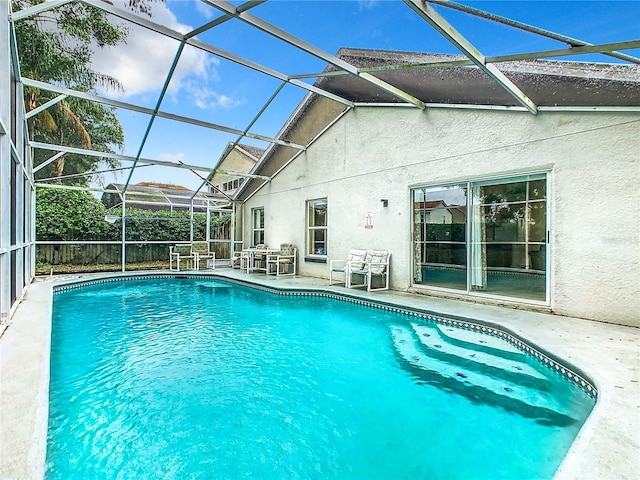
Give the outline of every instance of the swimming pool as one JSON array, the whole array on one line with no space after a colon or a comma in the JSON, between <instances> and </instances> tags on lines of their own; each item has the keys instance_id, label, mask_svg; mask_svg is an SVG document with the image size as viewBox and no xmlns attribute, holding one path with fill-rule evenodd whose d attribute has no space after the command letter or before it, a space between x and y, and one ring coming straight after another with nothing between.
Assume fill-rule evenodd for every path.
<instances>
[{"instance_id":1,"label":"swimming pool","mask_svg":"<svg viewBox=\"0 0 640 480\"><path fill-rule=\"evenodd\" d=\"M398 478L482 479L487 478L551 478L595 402L586 390L501 336L483 334L458 322L442 323L418 315L381 309L314 295L283 296L215 280L192 278L151 278L108 282L57 292L54 299L47 478Z\"/></svg>"}]
</instances>

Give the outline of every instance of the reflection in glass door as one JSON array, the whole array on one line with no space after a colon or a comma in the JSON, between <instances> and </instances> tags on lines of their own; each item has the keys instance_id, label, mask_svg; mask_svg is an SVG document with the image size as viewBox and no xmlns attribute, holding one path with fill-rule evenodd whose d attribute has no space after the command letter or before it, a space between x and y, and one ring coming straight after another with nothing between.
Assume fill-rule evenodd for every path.
<instances>
[{"instance_id":1,"label":"reflection in glass door","mask_svg":"<svg viewBox=\"0 0 640 480\"><path fill-rule=\"evenodd\" d=\"M414 282L452 289L466 290L467 281L466 222L467 196L467 184L430 188L415 189L413 193L414 215Z\"/></svg>"},{"instance_id":2,"label":"reflection in glass door","mask_svg":"<svg viewBox=\"0 0 640 480\"><path fill-rule=\"evenodd\" d=\"M521 298L543 302L547 301L546 277L547 267L546 251L547 239L547 183L545 173L509 179L424 188L417 188L412 191L414 214L414 283L437 287L464 291L474 294Z\"/></svg>"},{"instance_id":3,"label":"reflection in glass door","mask_svg":"<svg viewBox=\"0 0 640 480\"><path fill-rule=\"evenodd\" d=\"M473 218L471 225L472 234L471 251L471 289L502 296L517 297L545 301L546 295L546 179L542 177L527 177L517 181L484 182L473 184L472 206Z\"/></svg>"}]
</instances>

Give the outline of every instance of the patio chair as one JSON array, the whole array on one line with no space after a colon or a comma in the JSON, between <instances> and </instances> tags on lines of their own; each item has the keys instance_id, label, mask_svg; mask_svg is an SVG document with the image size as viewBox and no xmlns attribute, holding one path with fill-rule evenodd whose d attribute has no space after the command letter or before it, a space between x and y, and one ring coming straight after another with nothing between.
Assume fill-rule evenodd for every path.
<instances>
[{"instance_id":1,"label":"patio chair","mask_svg":"<svg viewBox=\"0 0 640 480\"><path fill-rule=\"evenodd\" d=\"M249 257L247 252L240 250L242 251L235 251L232 256L230 260L230 265L232 269L237 269L246 270Z\"/></svg>"},{"instance_id":2,"label":"patio chair","mask_svg":"<svg viewBox=\"0 0 640 480\"><path fill-rule=\"evenodd\" d=\"M259 251L268 249L268 245L264 244L257 244L256 247L256 251L253 255L253 265L250 266L251 269L258 270L266 270L266 260L267 254Z\"/></svg>"},{"instance_id":3,"label":"patio chair","mask_svg":"<svg viewBox=\"0 0 640 480\"><path fill-rule=\"evenodd\" d=\"M346 285L349 288L367 287L367 291L385 290L389 290L389 267L391 254L386 251L367 250L363 264L352 265L348 273ZM372 288L372 277L383 277L383 286L376 288ZM361 283L351 283L351 275L359 276L363 278Z\"/></svg>"},{"instance_id":4,"label":"patio chair","mask_svg":"<svg viewBox=\"0 0 640 480\"><path fill-rule=\"evenodd\" d=\"M199 270L201 266L201 262L204 262L204 268L210 268L215 269L215 252L211 251L210 247L210 243L206 241L194 241L191 245L191 251L196 257L195 261L196 265L196 269Z\"/></svg>"},{"instance_id":5,"label":"patio chair","mask_svg":"<svg viewBox=\"0 0 640 480\"><path fill-rule=\"evenodd\" d=\"M296 273L296 266L297 250L291 243L285 243L280 245L280 251L276 253L267 254L266 265L266 274L275 274L276 276L295 275ZM288 269L290 272L286 273Z\"/></svg>"},{"instance_id":6,"label":"patio chair","mask_svg":"<svg viewBox=\"0 0 640 480\"><path fill-rule=\"evenodd\" d=\"M191 266L191 268L197 268L197 264L196 260L197 256L196 254L192 252L191 243L186 243L184 244L178 244L171 246L169 254L170 258L170 270L175 271L180 271L181 265L181 261ZM175 263L175 269L174 266L174 261Z\"/></svg>"},{"instance_id":7,"label":"patio chair","mask_svg":"<svg viewBox=\"0 0 640 480\"><path fill-rule=\"evenodd\" d=\"M331 260L329 270L329 285L333 285L335 283L343 283L349 288L350 276L349 272L353 267L357 270L362 269L366 254L366 250L350 249L347 254L347 258L343 260ZM334 282L334 276L337 272L340 276L344 275L345 279L344 282Z\"/></svg>"}]
</instances>

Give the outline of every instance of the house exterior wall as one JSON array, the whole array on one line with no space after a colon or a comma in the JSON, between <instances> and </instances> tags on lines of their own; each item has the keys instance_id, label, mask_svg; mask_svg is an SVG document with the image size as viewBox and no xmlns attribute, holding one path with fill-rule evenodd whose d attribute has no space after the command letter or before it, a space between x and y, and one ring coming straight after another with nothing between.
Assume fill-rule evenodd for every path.
<instances>
[{"instance_id":1,"label":"house exterior wall","mask_svg":"<svg viewBox=\"0 0 640 480\"><path fill-rule=\"evenodd\" d=\"M247 155L235 149L234 148L218 167L219 169L241 172L250 172L255 165L256 161ZM239 178L238 176L219 173L215 173L210 180L210 184L216 185L221 190L223 190L223 183ZM238 189L236 188L224 190L227 195L232 195ZM209 190L212 191L211 187Z\"/></svg>"},{"instance_id":2,"label":"house exterior wall","mask_svg":"<svg viewBox=\"0 0 640 480\"><path fill-rule=\"evenodd\" d=\"M638 189L640 182L640 117L637 113L571 112L540 112L536 115L505 110L378 108L359 107L345 115L304 152L246 202L245 212L262 205L265 209L265 240L271 247L291 241L300 249L299 274L328 278L328 264L305 261L306 216L305 203L309 199L328 198L328 259L344 259L349 248L364 248L391 251L391 288L399 290L410 289L412 280L411 186L442 184L543 172L548 174L550 309L559 314L623 324L640 326L640 205ZM364 229L365 213L373 213L373 229ZM251 224L245 224L245 238L250 238ZM384 208L381 199L388 199L388 207Z\"/></svg>"}]
</instances>

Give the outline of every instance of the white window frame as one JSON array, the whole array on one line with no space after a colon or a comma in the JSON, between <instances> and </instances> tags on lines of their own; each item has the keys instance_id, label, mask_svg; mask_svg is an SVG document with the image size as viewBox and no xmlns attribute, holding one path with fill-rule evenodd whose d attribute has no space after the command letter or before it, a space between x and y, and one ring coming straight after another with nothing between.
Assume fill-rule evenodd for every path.
<instances>
[{"instance_id":1,"label":"white window frame","mask_svg":"<svg viewBox=\"0 0 640 480\"><path fill-rule=\"evenodd\" d=\"M306 257L314 257L322 259L326 259L328 251L328 201L326 197L322 198L318 198L309 200L306 201L306 224L307 228L306 237ZM311 225L310 211L317 204L324 204L326 212L325 215L325 225L315 226L317 225ZM324 246L319 252L315 245L312 246L312 240L314 231L324 231Z\"/></svg>"},{"instance_id":2,"label":"white window frame","mask_svg":"<svg viewBox=\"0 0 640 480\"><path fill-rule=\"evenodd\" d=\"M252 234L251 236L252 242L252 246L255 246L260 243L264 243L265 239L265 220L264 207L256 207L251 209ZM261 218L262 222L262 225L257 224L256 220ZM262 236L262 242L258 241L258 236ZM260 217L255 216L260 212L262 212Z\"/></svg>"}]
</instances>

